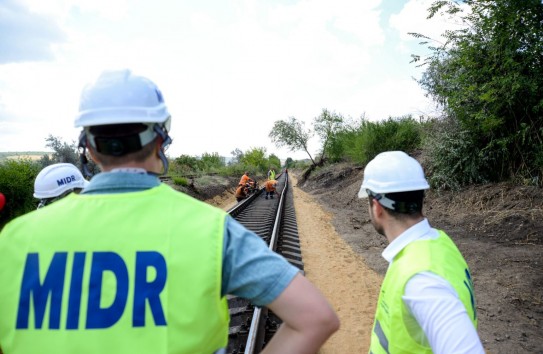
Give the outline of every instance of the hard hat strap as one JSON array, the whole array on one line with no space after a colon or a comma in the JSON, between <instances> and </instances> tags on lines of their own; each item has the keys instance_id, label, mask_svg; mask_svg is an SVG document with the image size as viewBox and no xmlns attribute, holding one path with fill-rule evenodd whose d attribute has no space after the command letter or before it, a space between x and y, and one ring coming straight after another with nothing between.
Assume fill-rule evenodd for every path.
<instances>
[{"instance_id":1,"label":"hard hat strap","mask_svg":"<svg viewBox=\"0 0 543 354\"><path fill-rule=\"evenodd\" d=\"M368 190L367 189L368 195L369 195L379 202L379 204L380 204L385 207L392 210L395 210L395 206L396 202L386 197L385 194L373 193L372 191Z\"/></svg>"},{"instance_id":2,"label":"hard hat strap","mask_svg":"<svg viewBox=\"0 0 543 354\"><path fill-rule=\"evenodd\" d=\"M171 137L168 134L167 127L158 123L154 125L153 130L161 137L162 141L161 147L158 154L163 164L163 170L162 174L165 175L168 171L169 167L169 163L167 158L165 155L165 151L172 141ZM167 122L170 120L168 118Z\"/></svg>"},{"instance_id":3,"label":"hard hat strap","mask_svg":"<svg viewBox=\"0 0 543 354\"><path fill-rule=\"evenodd\" d=\"M368 189L366 189L367 194L379 202L383 206L389 209L402 214L413 214L420 211L420 206L418 202L412 201L395 201L385 196L385 194L375 193Z\"/></svg>"},{"instance_id":4,"label":"hard hat strap","mask_svg":"<svg viewBox=\"0 0 543 354\"><path fill-rule=\"evenodd\" d=\"M88 160L86 154L87 138L86 134L85 129L82 129L82 130L79 137L79 141L78 148L80 155L80 161L83 175L86 177L92 177L92 173L90 171L88 167Z\"/></svg>"},{"instance_id":5,"label":"hard hat strap","mask_svg":"<svg viewBox=\"0 0 543 354\"><path fill-rule=\"evenodd\" d=\"M141 148L151 142L157 135L154 129L154 124L146 124L142 126L147 128L142 131L126 135L113 135L107 134L103 135L103 133L90 131L92 127L85 128L89 143L96 151L106 155L115 156L121 156L141 150Z\"/></svg>"}]
</instances>

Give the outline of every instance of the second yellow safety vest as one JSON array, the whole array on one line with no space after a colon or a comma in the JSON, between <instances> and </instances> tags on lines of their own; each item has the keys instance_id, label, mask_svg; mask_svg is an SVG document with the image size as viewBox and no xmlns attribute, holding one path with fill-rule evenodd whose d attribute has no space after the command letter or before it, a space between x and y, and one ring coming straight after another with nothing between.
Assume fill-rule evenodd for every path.
<instances>
[{"instance_id":1,"label":"second yellow safety vest","mask_svg":"<svg viewBox=\"0 0 543 354\"><path fill-rule=\"evenodd\" d=\"M431 347L420 344L410 335L404 321L408 314L402 299L406 283L413 275L425 271L434 273L442 277L452 285L466 309L476 329L477 327L477 319L473 284L468 266L460 252L450 237L440 230L438 239L417 241L409 244L395 257L386 274L380 292L371 339L370 353L377 354L385 353L389 354L400 353L432 353Z\"/></svg>"}]
</instances>

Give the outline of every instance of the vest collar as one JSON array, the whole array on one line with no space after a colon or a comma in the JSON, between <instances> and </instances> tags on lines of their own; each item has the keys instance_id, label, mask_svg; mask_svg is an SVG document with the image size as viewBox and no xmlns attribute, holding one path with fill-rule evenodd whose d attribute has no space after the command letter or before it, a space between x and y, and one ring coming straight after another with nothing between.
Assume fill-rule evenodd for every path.
<instances>
[{"instance_id":1,"label":"vest collar","mask_svg":"<svg viewBox=\"0 0 543 354\"><path fill-rule=\"evenodd\" d=\"M439 236L438 231L430 227L428 220L425 217L423 220L406 230L390 243L381 254L390 264L399 252L403 249L410 243L418 240L429 239L434 239Z\"/></svg>"}]
</instances>

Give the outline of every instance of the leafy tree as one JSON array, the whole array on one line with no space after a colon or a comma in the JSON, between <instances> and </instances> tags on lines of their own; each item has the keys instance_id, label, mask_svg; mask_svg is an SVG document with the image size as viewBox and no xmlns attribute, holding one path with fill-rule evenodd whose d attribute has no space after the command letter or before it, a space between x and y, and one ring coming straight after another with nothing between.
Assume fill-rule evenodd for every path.
<instances>
[{"instance_id":1,"label":"leafy tree","mask_svg":"<svg viewBox=\"0 0 543 354\"><path fill-rule=\"evenodd\" d=\"M279 158L274 154L270 154L268 158L269 162L269 163L272 167L276 169L280 169L281 167L281 162Z\"/></svg>"},{"instance_id":2,"label":"leafy tree","mask_svg":"<svg viewBox=\"0 0 543 354\"><path fill-rule=\"evenodd\" d=\"M285 162L285 167L288 168L292 168L290 167L294 164L294 160L290 157L287 157L286 161Z\"/></svg>"},{"instance_id":3,"label":"leafy tree","mask_svg":"<svg viewBox=\"0 0 543 354\"><path fill-rule=\"evenodd\" d=\"M272 141L278 147L286 146L292 151L297 151L302 150L306 152L311 160L313 165L317 165L316 164L308 149L308 141L313 136L313 132L309 129L306 130L304 126L306 124L302 121L298 121L295 117L289 117L288 121L279 120L275 122L271 132L268 134Z\"/></svg>"},{"instance_id":4,"label":"leafy tree","mask_svg":"<svg viewBox=\"0 0 543 354\"><path fill-rule=\"evenodd\" d=\"M341 115L330 111L326 109L322 109L322 111L320 115L314 119L314 129L317 135L321 138L322 144L321 157L321 161L324 161L326 157L328 152L332 146L333 140L334 135L338 133L343 127L344 120Z\"/></svg>"},{"instance_id":5,"label":"leafy tree","mask_svg":"<svg viewBox=\"0 0 543 354\"><path fill-rule=\"evenodd\" d=\"M206 169L207 170L215 168L216 169L225 166L225 162L223 157L219 156L220 155L216 152L212 153L203 153L200 159L205 170Z\"/></svg>"},{"instance_id":6,"label":"leafy tree","mask_svg":"<svg viewBox=\"0 0 543 354\"><path fill-rule=\"evenodd\" d=\"M53 151L51 158L52 163L70 163L75 165L79 165L79 158L77 146L73 140L71 144L69 144L63 141L58 137L52 136L54 135L49 135L46 139L46 147L51 148Z\"/></svg>"},{"instance_id":7,"label":"leafy tree","mask_svg":"<svg viewBox=\"0 0 543 354\"><path fill-rule=\"evenodd\" d=\"M266 157L266 149L263 147L256 148L252 148L244 153L241 163L245 164L245 165L254 167L261 171L265 171L268 166L268 160Z\"/></svg>"},{"instance_id":8,"label":"leafy tree","mask_svg":"<svg viewBox=\"0 0 543 354\"><path fill-rule=\"evenodd\" d=\"M231 154L233 158L230 163L231 164L239 163L243 157L244 155L244 153L239 148L235 148L231 153Z\"/></svg>"},{"instance_id":9,"label":"leafy tree","mask_svg":"<svg viewBox=\"0 0 543 354\"><path fill-rule=\"evenodd\" d=\"M485 180L496 181L514 178L541 184L543 175L543 5L540 0L466 0L462 1L435 1L429 9L429 18L441 12L459 18L467 25L463 29L445 32L445 43L430 48L432 54L423 62L428 66L419 83L434 100L442 105L447 116L459 122L458 134L446 138L461 137L472 145L461 144L465 151L477 152L477 164L470 167L472 173ZM446 169L439 172L444 175L455 174L461 180L461 175L452 170L446 170L447 166L455 166L462 161L462 155L456 154L445 158L441 166ZM443 154L454 153L449 149L442 149ZM470 11L463 11L467 5ZM415 36L429 38L422 35Z\"/></svg>"},{"instance_id":10,"label":"leafy tree","mask_svg":"<svg viewBox=\"0 0 543 354\"><path fill-rule=\"evenodd\" d=\"M174 161L177 166L182 170L186 172L191 171L197 171L200 167L199 160L195 157L183 154L174 160Z\"/></svg>"},{"instance_id":11,"label":"leafy tree","mask_svg":"<svg viewBox=\"0 0 543 354\"><path fill-rule=\"evenodd\" d=\"M50 134L46 139L46 146L54 151L51 156L47 155L42 156L39 162L42 168L55 163L70 163L82 169L82 165L80 161L80 156L76 142L74 140L69 144L61 140L61 139ZM100 171L99 168L90 157L87 151L87 161L88 159L87 167L90 173L94 175Z\"/></svg>"},{"instance_id":12,"label":"leafy tree","mask_svg":"<svg viewBox=\"0 0 543 354\"><path fill-rule=\"evenodd\" d=\"M28 159L19 159L13 160L9 159L0 163L0 191L6 196L6 204L0 215L0 228L2 228L7 222L16 217L36 209L38 200L33 197L34 181L40 170L40 164Z\"/></svg>"}]
</instances>

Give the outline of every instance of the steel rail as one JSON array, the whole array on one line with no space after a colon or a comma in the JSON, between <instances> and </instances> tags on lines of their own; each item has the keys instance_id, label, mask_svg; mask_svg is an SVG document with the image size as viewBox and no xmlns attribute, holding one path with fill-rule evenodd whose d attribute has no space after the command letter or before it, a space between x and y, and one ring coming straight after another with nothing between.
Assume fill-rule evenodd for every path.
<instances>
[{"instance_id":1,"label":"steel rail","mask_svg":"<svg viewBox=\"0 0 543 354\"><path fill-rule=\"evenodd\" d=\"M258 340L263 337L260 330L262 317L267 313L267 308L256 307L254 312L249 332L244 354L254 354L258 344ZM281 194L277 210L269 244L269 249L275 251L276 243L279 234L281 221L283 213L284 200L288 187L288 175L285 176L285 184Z\"/></svg>"},{"instance_id":2,"label":"steel rail","mask_svg":"<svg viewBox=\"0 0 543 354\"><path fill-rule=\"evenodd\" d=\"M238 203L227 212L239 222L262 238L272 250L303 272L303 265L297 227L292 189L288 185L288 174L278 175L276 179L278 183L276 198L264 198L263 189L258 190L256 194ZM229 335L227 354L259 353L273 337L282 322L280 318L264 306L260 308L253 305L248 299L227 295L230 316Z\"/></svg>"}]
</instances>

